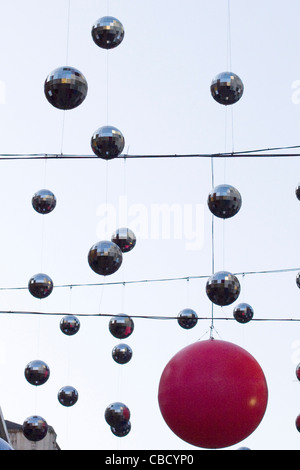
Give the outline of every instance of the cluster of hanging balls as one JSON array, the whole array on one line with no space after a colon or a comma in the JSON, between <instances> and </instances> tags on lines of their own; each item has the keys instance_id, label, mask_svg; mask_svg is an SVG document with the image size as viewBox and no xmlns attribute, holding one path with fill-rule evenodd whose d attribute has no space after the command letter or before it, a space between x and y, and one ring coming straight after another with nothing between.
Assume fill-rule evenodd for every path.
<instances>
[{"instance_id":1,"label":"cluster of hanging balls","mask_svg":"<svg viewBox=\"0 0 300 470\"><path fill-rule=\"evenodd\" d=\"M199 447L214 448L226 447L244 439L257 427L265 412L267 401L267 387L263 373L253 357L239 347L223 341L210 340L194 344L178 353L166 367L160 381L159 394L159 404L164 419L173 432L186 441ZM47 76L44 85L45 95L50 104L59 110L70 110L76 108L85 100L88 90L87 80L81 72L73 67L65 66L56 69ZM136 237L129 228L120 228L112 235L111 240L100 241L92 246L88 253L88 262L91 269L97 274L105 276L115 273L121 266L124 253L131 251L136 243ZM240 285L236 276L226 271L221 271L213 274L207 281L206 294L213 304L224 306L230 305L238 299L240 292ZM231 185L221 184L212 189L207 200L208 208L214 216L225 219L235 216L241 208L242 199L238 190ZM122 132L114 126L107 125L96 129L91 138L91 149L96 156L105 160L111 160L121 155L125 142ZM233 72L222 72L214 78L210 86L211 95L217 103L227 106L237 103L243 95L244 89L242 80ZM115 17L107 16L99 19L92 27L92 38L96 45L104 49L112 49L120 45L124 37L123 24ZM131 431L130 410L124 403L114 402L105 409L105 419L115 436L124 437ZM40 386L48 380L50 375L49 367L42 361L32 361L25 367L25 378L31 385ZM50 295L53 289L53 282L48 275L40 273L32 276L28 284L29 292L36 298L43 299ZM41 416L31 416L23 423L23 433L29 440L36 441L43 439L47 433L48 425ZM123 340L132 334L134 327L132 319L126 315L112 317L109 323L109 331L117 338ZM44 189L37 192L32 199L32 206L39 214L49 214L56 206L56 198L51 191ZM216 396L213 403L210 385L213 380L212 374L219 379L224 374L224 382L233 399L224 401L222 396ZM73 406L78 401L78 392L74 387L65 386L58 391L58 400L65 407ZM113 348L112 357L116 363L124 365L132 359L132 349L123 342ZM185 329L193 328L197 324L198 316L193 309L184 309L178 315L178 324ZM79 332L80 322L74 315L68 315L61 320L60 327L64 334L71 336ZM240 323L248 323L253 317L253 309L249 304L241 303L234 308L233 316ZM198 412L194 420L190 420L190 396L202 398L192 408ZM227 356L230 363L230 370L224 370L224 360ZM179 385L182 381L191 386L186 390ZM296 196L300 201L300 184L296 189ZM243 407L246 395L252 403ZM300 432L300 414L295 423ZM252 388L253 376L256 376L256 389ZM236 403L240 403L240 412L236 413ZM300 272L296 281L300 289ZM211 365L207 369L207 357ZM228 419L221 419L228 413ZM300 381L299 370L297 376Z\"/></svg>"}]
</instances>

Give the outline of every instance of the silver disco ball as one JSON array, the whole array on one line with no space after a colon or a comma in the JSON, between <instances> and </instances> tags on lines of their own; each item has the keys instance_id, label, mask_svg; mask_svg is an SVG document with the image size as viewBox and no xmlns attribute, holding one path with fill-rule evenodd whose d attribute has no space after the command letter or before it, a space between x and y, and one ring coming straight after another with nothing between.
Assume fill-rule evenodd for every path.
<instances>
[{"instance_id":1,"label":"silver disco ball","mask_svg":"<svg viewBox=\"0 0 300 470\"><path fill-rule=\"evenodd\" d=\"M242 81L239 76L231 72L222 72L216 76L213 80L211 84L211 92L212 96L219 104L226 105L231 105L239 101L243 94L244 90L244 86Z\"/></svg>"},{"instance_id":2,"label":"silver disco ball","mask_svg":"<svg viewBox=\"0 0 300 470\"><path fill-rule=\"evenodd\" d=\"M26 379L29 383L33 385L38 386L45 384L49 378L50 374L50 370L47 364L44 362L40 360L35 360L30 362L29 362L26 367L24 373Z\"/></svg>"},{"instance_id":3,"label":"silver disco ball","mask_svg":"<svg viewBox=\"0 0 300 470\"><path fill-rule=\"evenodd\" d=\"M108 425L113 427L118 428L122 426L128 422L130 418L130 411L128 407L123 403L119 402L116 402L111 404L106 408L105 413L105 419Z\"/></svg>"},{"instance_id":4,"label":"silver disco ball","mask_svg":"<svg viewBox=\"0 0 300 470\"><path fill-rule=\"evenodd\" d=\"M185 329L190 329L194 327L197 323L198 319L198 317L195 311L189 308L186 308L179 312L177 321L180 326Z\"/></svg>"},{"instance_id":5,"label":"silver disco ball","mask_svg":"<svg viewBox=\"0 0 300 470\"><path fill-rule=\"evenodd\" d=\"M136 239L135 235L132 230L131 230L127 228L119 228L114 232L112 236L111 241L118 245L122 252L125 253L130 251L135 247L136 243Z\"/></svg>"},{"instance_id":6,"label":"silver disco ball","mask_svg":"<svg viewBox=\"0 0 300 470\"><path fill-rule=\"evenodd\" d=\"M124 437L128 435L131 429L131 425L130 421L129 421L124 424L117 427L115 427L111 426L111 430L114 435L118 437Z\"/></svg>"},{"instance_id":7,"label":"silver disco ball","mask_svg":"<svg viewBox=\"0 0 300 470\"><path fill-rule=\"evenodd\" d=\"M111 49L117 47L123 41L125 32L122 23L117 19L110 16L106 16L99 19L95 23L92 28L92 37L95 43L100 47L106 49Z\"/></svg>"},{"instance_id":8,"label":"silver disco ball","mask_svg":"<svg viewBox=\"0 0 300 470\"><path fill-rule=\"evenodd\" d=\"M115 337L119 339L124 339L130 336L132 333L134 329L134 323L132 319L128 316L126 315L117 315L119 316L112 317L109 322L109 330L111 334Z\"/></svg>"},{"instance_id":9,"label":"silver disco ball","mask_svg":"<svg viewBox=\"0 0 300 470\"><path fill-rule=\"evenodd\" d=\"M48 430L48 426L46 421L40 416L35 415L30 417L25 420L22 426L23 433L26 438L31 441L36 442L41 440L44 439L47 434Z\"/></svg>"},{"instance_id":10,"label":"silver disco ball","mask_svg":"<svg viewBox=\"0 0 300 470\"><path fill-rule=\"evenodd\" d=\"M76 389L74 387L70 386L64 386L59 390L58 395L58 400L63 406L68 407L75 405L78 400L78 393Z\"/></svg>"},{"instance_id":11,"label":"silver disco ball","mask_svg":"<svg viewBox=\"0 0 300 470\"><path fill-rule=\"evenodd\" d=\"M47 275L43 273L38 273L30 278L28 285L29 292L35 297L41 299L48 297L51 293L53 289L53 283L50 277Z\"/></svg>"},{"instance_id":12,"label":"silver disco ball","mask_svg":"<svg viewBox=\"0 0 300 470\"><path fill-rule=\"evenodd\" d=\"M225 219L232 217L238 213L241 207L242 203L242 199L240 194L238 190L232 186L227 184L222 184L215 187L209 194L207 203L210 211L217 217Z\"/></svg>"},{"instance_id":13,"label":"silver disco ball","mask_svg":"<svg viewBox=\"0 0 300 470\"><path fill-rule=\"evenodd\" d=\"M78 107L86 98L88 89L88 85L84 75L74 67L64 66L56 69L47 76L44 85L44 92L46 97L50 104L59 109L64 110L69 110Z\"/></svg>"},{"instance_id":14,"label":"silver disco ball","mask_svg":"<svg viewBox=\"0 0 300 470\"><path fill-rule=\"evenodd\" d=\"M113 348L112 353L112 357L116 363L121 364L123 364L122 365L127 363L131 360L132 356L132 349L126 344L121 343Z\"/></svg>"},{"instance_id":15,"label":"silver disco ball","mask_svg":"<svg viewBox=\"0 0 300 470\"><path fill-rule=\"evenodd\" d=\"M237 322L242 323L247 323L252 320L254 313L253 309L249 304L245 303L240 303L242 304L239 304L234 308L233 315Z\"/></svg>"},{"instance_id":16,"label":"silver disco ball","mask_svg":"<svg viewBox=\"0 0 300 470\"><path fill-rule=\"evenodd\" d=\"M229 305L236 301L240 293L240 285L239 281L236 276L226 271L222 271L214 274L208 279L206 286L206 291L207 295L212 302L217 305L224 306Z\"/></svg>"},{"instance_id":17,"label":"silver disco ball","mask_svg":"<svg viewBox=\"0 0 300 470\"><path fill-rule=\"evenodd\" d=\"M60 328L63 333L68 336L72 336L76 334L79 331L80 327L80 322L78 318L76 316L72 315L66 315L61 319L60 324Z\"/></svg>"},{"instance_id":18,"label":"silver disco ball","mask_svg":"<svg viewBox=\"0 0 300 470\"><path fill-rule=\"evenodd\" d=\"M103 159L108 160L113 159L119 156L122 152L124 148L125 144L125 140L123 135L120 130L112 126L104 126L95 131L91 139L91 147L95 155Z\"/></svg>"},{"instance_id":19,"label":"silver disco ball","mask_svg":"<svg viewBox=\"0 0 300 470\"><path fill-rule=\"evenodd\" d=\"M32 199L32 205L36 212L40 213L41 214L48 214L53 211L56 206L56 199L54 194L50 191L46 189L42 189L35 193Z\"/></svg>"},{"instance_id":20,"label":"silver disco ball","mask_svg":"<svg viewBox=\"0 0 300 470\"><path fill-rule=\"evenodd\" d=\"M295 191L296 196L299 201L300 199L300 183L299 183L296 188Z\"/></svg>"},{"instance_id":21,"label":"silver disco ball","mask_svg":"<svg viewBox=\"0 0 300 470\"><path fill-rule=\"evenodd\" d=\"M120 249L116 244L110 241L102 241L93 245L89 251L88 256L88 263L92 270L98 274L103 276L110 275L116 272L120 267L122 263L123 259L122 251Z\"/></svg>"}]
</instances>

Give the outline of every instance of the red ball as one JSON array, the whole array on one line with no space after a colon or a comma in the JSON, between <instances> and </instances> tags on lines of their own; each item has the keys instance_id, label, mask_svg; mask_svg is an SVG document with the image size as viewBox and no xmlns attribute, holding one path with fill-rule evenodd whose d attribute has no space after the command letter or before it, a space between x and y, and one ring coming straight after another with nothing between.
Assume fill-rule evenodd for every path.
<instances>
[{"instance_id":1,"label":"red ball","mask_svg":"<svg viewBox=\"0 0 300 470\"><path fill-rule=\"evenodd\" d=\"M268 399L268 389L264 374L260 366L253 356L242 348L232 343L219 340L210 339L205 341L200 341L186 347L175 355L165 367L160 380L158 398L160 409L163 417L167 424L176 435L185 441L195 446L210 449L222 448L234 445L249 436L259 425L265 413Z\"/></svg>"}]
</instances>

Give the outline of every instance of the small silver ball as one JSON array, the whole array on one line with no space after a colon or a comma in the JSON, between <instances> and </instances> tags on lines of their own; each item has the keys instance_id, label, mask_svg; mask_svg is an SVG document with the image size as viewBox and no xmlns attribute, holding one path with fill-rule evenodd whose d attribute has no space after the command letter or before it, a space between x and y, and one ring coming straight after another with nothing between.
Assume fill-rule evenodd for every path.
<instances>
[{"instance_id":1,"label":"small silver ball","mask_svg":"<svg viewBox=\"0 0 300 470\"><path fill-rule=\"evenodd\" d=\"M26 367L24 373L26 380L32 385L39 386L45 384L49 378L50 374L50 370L47 364L44 362L40 360L36 360L29 362Z\"/></svg>"},{"instance_id":2,"label":"small silver ball","mask_svg":"<svg viewBox=\"0 0 300 470\"><path fill-rule=\"evenodd\" d=\"M88 89L88 85L84 75L74 67L64 66L56 69L47 76L44 85L44 89L45 95L50 104L59 109L64 110L69 110L78 107L86 98Z\"/></svg>"},{"instance_id":3,"label":"small silver ball","mask_svg":"<svg viewBox=\"0 0 300 470\"><path fill-rule=\"evenodd\" d=\"M129 421L130 417L130 411L128 407L123 403L119 402L116 402L111 404L106 408L105 413L105 419L107 423L108 424L113 427L117 428L124 425Z\"/></svg>"},{"instance_id":4,"label":"small silver ball","mask_svg":"<svg viewBox=\"0 0 300 470\"><path fill-rule=\"evenodd\" d=\"M70 386L64 386L59 390L58 395L58 400L62 405L66 407L70 407L76 404L78 400L78 393L76 389L74 387Z\"/></svg>"},{"instance_id":5,"label":"small silver ball","mask_svg":"<svg viewBox=\"0 0 300 470\"><path fill-rule=\"evenodd\" d=\"M106 16L99 19L95 23L92 28L92 37L96 45L102 48L107 49L111 49L116 47L120 45L124 38L124 28L121 22L117 19L110 16Z\"/></svg>"},{"instance_id":6,"label":"small silver ball","mask_svg":"<svg viewBox=\"0 0 300 470\"><path fill-rule=\"evenodd\" d=\"M253 319L254 313L253 309L249 304L245 303L240 303L242 304L239 304L234 308L233 315L237 322L242 323L247 323Z\"/></svg>"},{"instance_id":7,"label":"small silver ball","mask_svg":"<svg viewBox=\"0 0 300 470\"><path fill-rule=\"evenodd\" d=\"M48 297L51 293L53 289L53 283L51 278L47 275L43 273L38 273L30 278L28 285L29 292L35 297L41 299Z\"/></svg>"},{"instance_id":8,"label":"small silver ball","mask_svg":"<svg viewBox=\"0 0 300 470\"><path fill-rule=\"evenodd\" d=\"M198 319L198 317L195 311L189 308L186 308L179 312L178 317L178 323L182 328L186 329L190 329L196 326Z\"/></svg>"},{"instance_id":9,"label":"small silver ball","mask_svg":"<svg viewBox=\"0 0 300 470\"><path fill-rule=\"evenodd\" d=\"M212 212L212 214L220 218L226 219L235 216L239 211L241 207L242 203L242 199L240 194L238 190L232 186L227 184L222 184L215 187L209 194L207 203L210 211Z\"/></svg>"},{"instance_id":10,"label":"small silver ball","mask_svg":"<svg viewBox=\"0 0 300 470\"><path fill-rule=\"evenodd\" d=\"M80 322L78 318L76 316L72 315L66 315L61 319L60 324L60 328L63 333L68 336L72 336L79 332L80 326Z\"/></svg>"},{"instance_id":11,"label":"small silver ball","mask_svg":"<svg viewBox=\"0 0 300 470\"><path fill-rule=\"evenodd\" d=\"M47 434L48 430L48 426L46 421L40 416L35 415L30 417L25 420L22 426L23 433L26 438L31 441L36 442L41 440L44 439Z\"/></svg>"},{"instance_id":12,"label":"small silver ball","mask_svg":"<svg viewBox=\"0 0 300 470\"><path fill-rule=\"evenodd\" d=\"M131 425L130 421L129 421L124 424L120 426L116 427L111 426L111 430L114 435L118 437L124 437L128 435L131 429Z\"/></svg>"},{"instance_id":13,"label":"small silver ball","mask_svg":"<svg viewBox=\"0 0 300 470\"><path fill-rule=\"evenodd\" d=\"M124 339L130 336L132 333L134 329L134 323L132 319L128 316L123 314L124 315L119 315L111 318L109 322L109 330L111 334L115 337L119 339Z\"/></svg>"},{"instance_id":14,"label":"small silver ball","mask_svg":"<svg viewBox=\"0 0 300 470\"><path fill-rule=\"evenodd\" d=\"M110 160L115 158L119 156L122 152L124 148L125 144L125 140L123 135L120 130L112 126L104 126L95 131L91 139L91 147L95 155L101 158L106 160Z\"/></svg>"},{"instance_id":15,"label":"small silver ball","mask_svg":"<svg viewBox=\"0 0 300 470\"><path fill-rule=\"evenodd\" d=\"M210 300L215 304L222 306L230 305L237 299L240 293L240 285L239 281L236 276L226 271L222 271L214 274L208 279L206 286L206 292Z\"/></svg>"},{"instance_id":16,"label":"small silver ball","mask_svg":"<svg viewBox=\"0 0 300 470\"><path fill-rule=\"evenodd\" d=\"M299 183L296 188L295 191L296 196L299 201L300 199L300 183Z\"/></svg>"},{"instance_id":17,"label":"small silver ball","mask_svg":"<svg viewBox=\"0 0 300 470\"><path fill-rule=\"evenodd\" d=\"M135 247L136 243L136 238L132 230L131 230L127 228L119 228L114 232L112 236L111 241L118 245L122 252L126 253L130 251Z\"/></svg>"},{"instance_id":18,"label":"small silver ball","mask_svg":"<svg viewBox=\"0 0 300 470\"><path fill-rule=\"evenodd\" d=\"M50 191L46 189L42 189L35 193L32 199L32 205L36 212L37 212L44 215L44 214L48 214L53 211L56 206L56 199L54 194Z\"/></svg>"},{"instance_id":19,"label":"small silver ball","mask_svg":"<svg viewBox=\"0 0 300 470\"><path fill-rule=\"evenodd\" d=\"M243 94L244 90L244 86L242 81L239 76L231 72L222 72L216 76L213 80L211 84L211 92L212 96L219 104L226 105L230 105L234 104L239 101Z\"/></svg>"},{"instance_id":20,"label":"small silver ball","mask_svg":"<svg viewBox=\"0 0 300 470\"><path fill-rule=\"evenodd\" d=\"M132 349L126 344L121 343L113 348L112 352L112 356L115 362L122 365L126 364L131 360L132 356Z\"/></svg>"},{"instance_id":21,"label":"small silver ball","mask_svg":"<svg viewBox=\"0 0 300 470\"><path fill-rule=\"evenodd\" d=\"M115 273L120 267L122 263L123 259L122 251L120 249L116 244L110 241L101 241L92 246L88 254L88 261L89 265L93 271L100 275L106 276Z\"/></svg>"}]
</instances>

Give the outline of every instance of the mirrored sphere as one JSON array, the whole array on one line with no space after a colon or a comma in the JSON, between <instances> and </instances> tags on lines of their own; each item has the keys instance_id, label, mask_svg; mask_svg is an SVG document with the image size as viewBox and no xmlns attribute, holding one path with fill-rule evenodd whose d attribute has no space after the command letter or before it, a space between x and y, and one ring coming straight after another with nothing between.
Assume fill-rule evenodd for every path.
<instances>
[{"instance_id":1,"label":"mirrored sphere","mask_svg":"<svg viewBox=\"0 0 300 470\"><path fill-rule=\"evenodd\" d=\"M111 241L118 245L122 252L124 253L128 252L132 250L136 244L136 239L135 235L132 230L131 230L127 228L119 228L114 232L112 236Z\"/></svg>"},{"instance_id":2,"label":"mirrored sphere","mask_svg":"<svg viewBox=\"0 0 300 470\"><path fill-rule=\"evenodd\" d=\"M72 315L66 315L61 319L60 324L60 328L63 333L68 336L72 336L76 334L79 331L80 327L80 322L78 318L76 316Z\"/></svg>"},{"instance_id":3,"label":"mirrored sphere","mask_svg":"<svg viewBox=\"0 0 300 470\"><path fill-rule=\"evenodd\" d=\"M112 126L104 126L95 131L91 139L91 147L95 155L103 159L108 160L113 159L119 156L122 152L124 148L125 144L125 140L123 135L120 130Z\"/></svg>"},{"instance_id":4,"label":"mirrored sphere","mask_svg":"<svg viewBox=\"0 0 300 470\"><path fill-rule=\"evenodd\" d=\"M115 427L111 426L111 430L114 435L118 437L124 437L129 434L129 433L131 429L131 424L129 420L128 422L118 427Z\"/></svg>"},{"instance_id":5,"label":"mirrored sphere","mask_svg":"<svg viewBox=\"0 0 300 470\"><path fill-rule=\"evenodd\" d=\"M26 367L24 372L26 380L31 384L37 386L39 386L45 384L49 378L50 374L50 370L47 364L44 362L40 360L35 360L30 362L29 362Z\"/></svg>"},{"instance_id":6,"label":"mirrored sphere","mask_svg":"<svg viewBox=\"0 0 300 470\"><path fill-rule=\"evenodd\" d=\"M69 110L78 107L85 99L87 95L88 87L86 79L80 71L73 67L65 66L56 69L49 74L44 83L44 89L45 95L50 104L59 109L64 110Z\"/></svg>"},{"instance_id":7,"label":"mirrored sphere","mask_svg":"<svg viewBox=\"0 0 300 470\"><path fill-rule=\"evenodd\" d=\"M41 299L48 297L51 293L53 289L53 283L50 277L42 272L31 277L28 284L28 288L30 293L35 297Z\"/></svg>"},{"instance_id":8,"label":"mirrored sphere","mask_svg":"<svg viewBox=\"0 0 300 470\"><path fill-rule=\"evenodd\" d=\"M108 15L97 20L92 29L92 37L95 43L100 47L106 49L111 49L117 47L123 40L125 32L122 23L117 19Z\"/></svg>"},{"instance_id":9,"label":"mirrored sphere","mask_svg":"<svg viewBox=\"0 0 300 470\"><path fill-rule=\"evenodd\" d=\"M240 194L238 190L232 186L227 184L222 184L215 187L209 194L207 203L209 208L213 215L224 219L232 217L238 213L241 207L242 203L242 199Z\"/></svg>"},{"instance_id":10,"label":"mirrored sphere","mask_svg":"<svg viewBox=\"0 0 300 470\"><path fill-rule=\"evenodd\" d=\"M182 328L186 329L190 329L194 327L197 323L198 319L198 317L195 311L191 309L187 308L179 312L178 317L178 323Z\"/></svg>"},{"instance_id":11,"label":"mirrored sphere","mask_svg":"<svg viewBox=\"0 0 300 470\"><path fill-rule=\"evenodd\" d=\"M114 347L112 351L112 356L115 362L122 365L127 363L131 360L132 356L132 349L126 344L122 343Z\"/></svg>"},{"instance_id":12,"label":"mirrored sphere","mask_svg":"<svg viewBox=\"0 0 300 470\"><path fill-rule=\"evenodd\" d=\"M230 304L234 302L238 297L240 293L240 285L239 281L236 276L226 271L222 271L214 274L208 279L206 286L206 292L209 298L213 303L221 306L225 306Z\"/></svg>"},{"instance_id":13,"label":"mirrored sphere","mask_svg":"<svg viewBox=\"0 0 300 470\"><path fill-rule=\"evenodd\" d=\"M68 407L75 405L78 400L78 393L76 389L74 387L70 386L64 386L59 390L58 395L58 400L63 406Z\"/></svg>"},{"instance_id":14,"label":"mirrored sphere","mask_svg":"<svg viewBox=\"0 0 300 470\"><path fill-rule=\"evenodd\" d=\"M225 105L231 105L239 101L243 94L244 90L244 86L242 81L239 76L231 72L222 72L216 76L213 80L211 84L211 94L214 99L220 104Z\"/></svg>"},{"instance_id":15,"label":"mirrored sphere","mask_svg":"<svg viewBox=\"0 0 300 470\"><path fill-rule=\"evenodd\" d=\"M56 205L56 199L54 194L50 191L46 189L42 189L35 193L32 199L32 205L36 212L40 213L41 214L48 214L53 211Z\"/></svg>"},{"instance_id":16,"label":"mirrored sphere","mask_svg":"<svg viewBox=\"0 0 300 470\"><path fill-rule=\"evenodd\" d=\"M300 272L299 272L296 277L296 283L299 289L300 287Z\"/></svg>"},{"instance_id":17,"label":"mirrored sphere","mask_svg":"<svg viewBox=\"0 0 300 470\"><path fill-rule=\"evenodd\" d=\"M4 439L0 438L0 450L14 450L12 446L6 441Z\"/></svg>"},{"instance_id":18,"label":"mirrored sphere","mask_svg":"<svg viewBox=\"0 0 300 470\"><path fill-rule=\"evenodd\" d=\"M297 197L299 201L300 199L300 182L296 188L295 193L296 193L296 197Z\"/></svg>"},{"instance_id":19,"label":"mirrored sphere","mask_svg":"<svg viewBox=\"0 0 300 470\"><path fill-rule=\"evenodd\" d=\"M299 414L296 419L295 424L298 431L300 432L300 414Z\"/></svg>"},{"instance_id":20,"label":"mirrored sphere","mask_svg":"<svg viewBox=\"0 0 300 470\"><path fill-rule=\"evenodd\" d=\"M34 442L42 440L47 434L48 430L48 426L46 421L40 416L35 415L30 417L25 420L22 427L24 436L29 440Z\"/></svg>"},{"instance_id":21,"label":"mirrored sphere","mask_svg":"<svg viewBox=\"0 0 300 470\"><path fill-rule=\"evenodd\" d=\"M296 376L299 381L300 381L300 363L299 363L296 368Z\"/></svg>"},{"instance_id":22,"label":"mirrored sphere","mask_svg":"<svg viewBox=\"0 0 300 470\"><path fill-rule=\"evenodd\" d=\"M124 425L129 421L130 417L130 411L128 407L123 403L119 402L116 402L111 404L106 408L105 413L105 419L107 423L111 426L115 428L119 428Z\"/></svg>"},{"instance_id":23,"label":"mirrored sphere","mask_svg":"<svg viewBox=\"0 0 300 470\"><path fill-rule=\"evenodd\" d=\"M252 320L254 313L253 309L249 304L245 303L241 303L234 308L233 315L237 322L242 323L247 323Z\"/></svg>"},{"instance_id":24,"label":"mirrored sphere","mask_svg":"<svg viewBox=\"0 0 300 470\"><path fill-rule=\"evenodd\" d=\"M111 334L115 337L119 339L124 339L130 336L132 333L134 329L134 323L132 319L128 316L123 314L111 318L109 322L109 330Z\"/></svg>"},{"instance_id":25,"label":"mirrored sphere","mask_svg":"<svg viewBox=\"0 0 300 470\"><path fill-rule=\"evenodd\" d=\"M110 241L101 241L92 246L88 254L88 263L92 270L98 274L103 275L110 275L116 272L120 267L122 263L123 257L122 252L118 246L114 243Z\"/></svg>"}]
</instances>

